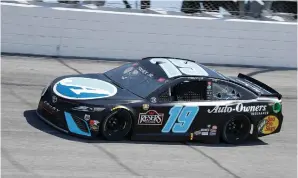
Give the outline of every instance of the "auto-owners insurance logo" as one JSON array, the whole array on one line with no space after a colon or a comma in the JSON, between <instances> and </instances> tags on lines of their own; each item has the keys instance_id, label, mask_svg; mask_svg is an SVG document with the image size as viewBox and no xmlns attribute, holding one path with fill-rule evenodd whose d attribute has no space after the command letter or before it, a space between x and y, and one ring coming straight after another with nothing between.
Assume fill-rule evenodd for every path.
<instances>
[{"instance_id":1,"label":"auto-owners insurance logo","mask_svg":"<svg viewBox=\"0 0 298 178\"><path fill-rule=\"evenodd\" d=\"M145 113L141 113L139 114L138 125L162 125L164 114L161 114L154 110L150 110Z\"/></svg>"},{"instance_id":2,"label":"auto-owners insurance logo","mask_svg":"<svg viewBox=\"0 0 298 178\"><path fill-rule=\"evenodd\" d=\"M96 99L109 97L114 96L117 92L117 88L113 85L107 82L100 80L91 78L75 77L69 77L71 78L66 78L59 81L54 85L53 89L56 94L61 97L68 99L82 100L87 99Z\"/></svg>"},{"instance_id":3,"label":"auto-owners insurance logo","mask_svg":"<svg viewBox=\"0 0 298 178\"><path fill-rule=\"evenodd\" d=\"M208 109L207 112L210 113L230 113L234 111L239 112L248 112L252 114L253 115L267 115L268 113L267 109L267 105L263 105L249 106L245 106L241 103L238 103L234 108L231 106L216 106L212 109Z\"/></svg>"}]
</instances>

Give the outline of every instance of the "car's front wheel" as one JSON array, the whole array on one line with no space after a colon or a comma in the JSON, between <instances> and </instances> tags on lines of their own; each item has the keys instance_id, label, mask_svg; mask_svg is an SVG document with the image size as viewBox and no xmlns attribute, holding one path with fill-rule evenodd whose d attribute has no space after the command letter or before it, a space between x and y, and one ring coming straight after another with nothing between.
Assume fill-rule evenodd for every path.
<instances>
[{"instance_id":1,"label":"car's front wheel","mask_svg":"<svg viewBox=\"0 0 298 178\"><path fill-rule=\"evenodd\" d=\"M247 116L243 115L235 115L237 116L233 116L228 120L226 121L223 128L222 137L225 142L231 144L238 144L242 143L249 137L251 128L251 122L249 118Z\"/></svg>"},{"instance_id":2,"label":"car's front wheel","mask_svg":"<svg viewBox=\"0 0 298 178\"><path fill-rule=\"evenodd\" d=\"M113 112L112 114L105 118L101 126L101 132L104 138L108 140L115 141L123 140L127 136L131 129L132 125L132 119L131 114L124 110L119 110L121 111Z\"/></svg>"}]
</instances>

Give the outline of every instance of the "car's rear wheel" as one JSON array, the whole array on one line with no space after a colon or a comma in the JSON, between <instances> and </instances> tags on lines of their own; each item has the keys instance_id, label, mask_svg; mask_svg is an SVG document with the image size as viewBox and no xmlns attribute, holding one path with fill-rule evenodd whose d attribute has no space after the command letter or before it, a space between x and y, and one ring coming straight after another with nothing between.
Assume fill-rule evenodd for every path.
<instances>
[{"instance_id":1,"label":"car's rear wheel","mask_svg":"<svg viewBox=\"0 0 298 178\"><path fill-rule=\"evenodd\" d=\"M243 115L235 115L237 116L232 116L224 125L222 135L223 140L227 143L232 144L238 144L242 143L249 137L251 128L251 122L249 118L247 116Z\"/></svg>"},{"instance_id":2,"label":"car's rear wheel","mask_svg":"<svg viewBox=\"0 0 298 178\"><path fill-rule=\"evenodd\" d=\"M105 118L101 126L101 132L104 138L108 140L115 141L123 140L127 136L131 129L132 125L132 118L129 112L128 112L124 110L120 110L120 111L115 112Z\"/></svg>"}]
</instances>

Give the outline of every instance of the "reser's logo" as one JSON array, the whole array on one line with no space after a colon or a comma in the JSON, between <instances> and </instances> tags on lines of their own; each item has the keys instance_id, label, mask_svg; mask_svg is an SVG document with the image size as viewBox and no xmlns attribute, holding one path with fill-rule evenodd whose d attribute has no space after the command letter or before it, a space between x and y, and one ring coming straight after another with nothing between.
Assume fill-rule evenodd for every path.
<instances>
[{"instance_id":1,"label":"reser's logo","mask_svg":"<svg viewBox=\"0 0 298 178\"><path fill-rule=\"evenodd\" d=\"M157 113L157 112L153 110L150 110L145 113L140 113L139 116L138 125L162 125L162 121L163 121L164 114Z\"/></svg>"},{"instance_id":2,"label":"reser's logo","mask_svg":"<svg viewBox=\"0 0 298 178\"><path fill-rule=\"evenodd\" d=\"M267 106L265 105L249 106L245 106L241 103L237 104L235 108L234 108L230 106L216 106L212 109L208 109L207 112L210 113L230 113L234 111L239 112L263 112L267 111Z\"/></svg>"}]
</instances>

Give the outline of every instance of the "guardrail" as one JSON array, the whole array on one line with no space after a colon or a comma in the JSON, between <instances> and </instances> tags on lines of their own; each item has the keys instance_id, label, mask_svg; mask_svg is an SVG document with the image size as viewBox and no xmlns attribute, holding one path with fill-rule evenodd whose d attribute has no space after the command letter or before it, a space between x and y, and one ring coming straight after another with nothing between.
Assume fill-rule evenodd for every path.
<instances>
[{"instance_id":1,"label":"guardrail","mask_svg":"<svg viewBox=\"0 0 298 178\"><path fill-rule=\"evenodd\" d=\"M112 58L137 60L147 56L168 56L188 58L204 63L229 64L236 64L279 67L296 67L297 38L296 33L297 23L230 19L223 19L208 17L198 17L152 14L122 12L54 7L47 7L6 3L2 3L2 53L16 53L40 55L94 58Z\"/></svg>"}]
</instances>

